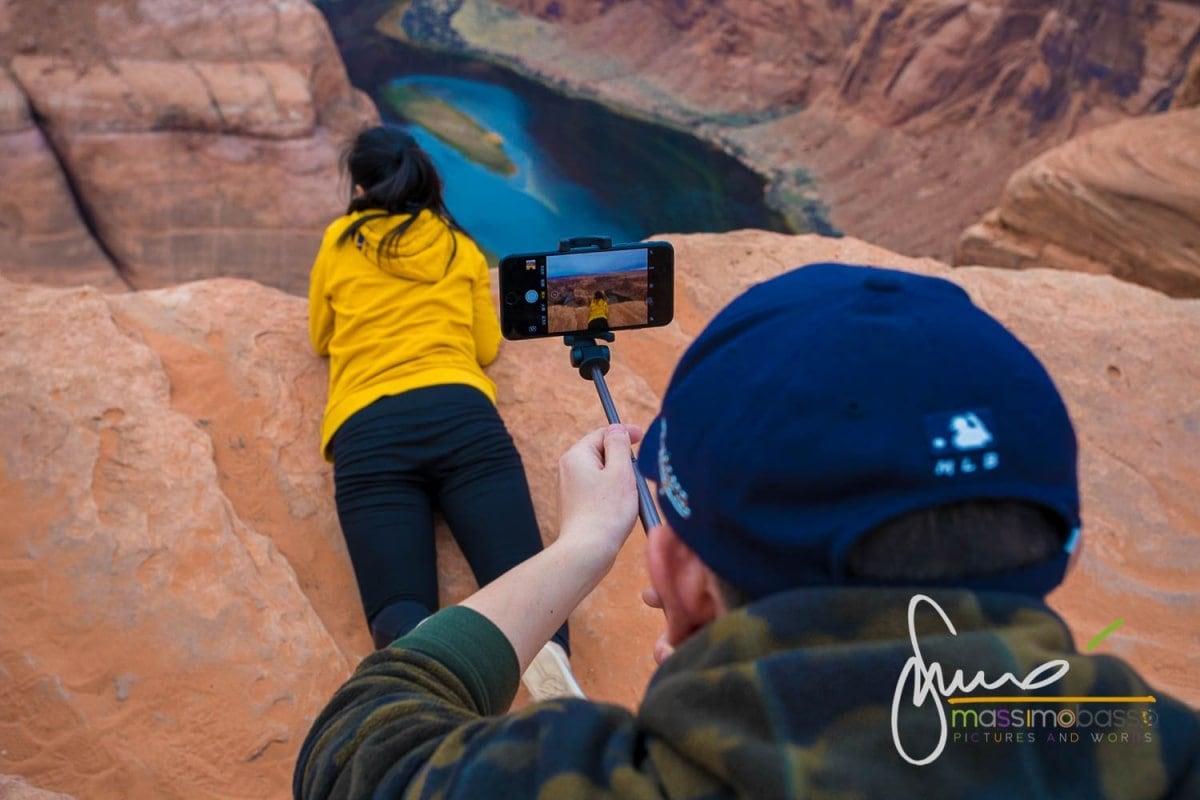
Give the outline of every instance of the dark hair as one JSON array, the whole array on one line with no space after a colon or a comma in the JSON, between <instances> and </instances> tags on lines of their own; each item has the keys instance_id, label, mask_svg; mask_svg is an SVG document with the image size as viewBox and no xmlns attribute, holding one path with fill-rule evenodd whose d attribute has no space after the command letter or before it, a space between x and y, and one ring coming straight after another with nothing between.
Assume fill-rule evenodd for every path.
<instances>
[{"instance_id":1,"label":"dark hair","mask_svg":"<svg viewBox=\"0 0 1200 800\"><path fill-rule=\"evenodd\" d=\"M600 290L596 290L594 295L594 299L604 299L604 295L603 294Z\"/></svg>"},{"instance_id":2,"label":"dark hair","mask_svg":"<svg viewBox=\"0 0 1200 800\"><path fill-rule=\"evenodd\" d=\"M1061 551L1068 534L1065 523L1048 508L1019 500L973 500L921 509L884 522L864 534L847 552L847 570L850 575L877 581L905 583L924 581L949 581L1011 570L1049 560ZM749 595L721 578L718 585L727 608L737 608L753 600Z\"/></svg>"},{"instance_id":3,"label":"dark hair","mask_svg":"<svg viewBox=\"0 0 1200 800\"><path fill-rule=\"evenodd\" d=\"M452 231L469 235L453 217L443 201L441 179L429 156L410 135L395 127L377 126L360 132L341 155L342 172L349 176L352 188L361 186L363 193L350 198L347 213L374 210L378 212L365 214L344 230L338 239L339 246L352 239L363 225L372 220L394 215L408 215L405 219L386 233L378 243L377 254L381 260L394 253L400 240L422 210L428 210L443 219ZM457 241L455 237L450 258L451 263L457 251Z\"/></svg>"}]
</instances>

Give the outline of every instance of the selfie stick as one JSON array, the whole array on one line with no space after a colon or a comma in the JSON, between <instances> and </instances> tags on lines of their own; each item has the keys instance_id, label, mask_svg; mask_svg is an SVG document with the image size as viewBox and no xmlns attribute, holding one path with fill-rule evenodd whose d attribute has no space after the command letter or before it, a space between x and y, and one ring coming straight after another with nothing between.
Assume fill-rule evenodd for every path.
<instances>
[{"instance_id":1,"label":"selfie stick","mask_svg":"<svg viewBox=\"0 0 1200 800\"><path fill-rule=\"evenodd\" d=\"M604 377L609 367L610 352L608 346L597 344L596 337L612 343L615 339L614 333L605 330L592 336L564 335L564 343L571 348L571 365L578 368L581 377L592 381L595 385L608 420L610 424L620 424L620 420ZM634 457L633 467L639 500L639 517L646 531L661 523L645 479L638 468Z\"/></svg>"},{"instance_id":2,"label":"selfie stick","mask_svg":"<svg viewBox=\"0 0 1200 800\"><path fill-rule=\"evenodd\" d=\"M608 346L596 343L598 338L610 343L615 342L615 335L610 331L598 331L585 335L564 335L564 344L571 348L571 365L577 368L581 377L594 382L609 424L620 424L619 416L604 377L610 366L611 351ZM661 522L646 481L633 457L633 468L639 501L639 517L646 532ZM604 237L578 237L559 241L559 251L564 252L591 247L611 249L611 239Z\"/></svg>"}]
</instances>

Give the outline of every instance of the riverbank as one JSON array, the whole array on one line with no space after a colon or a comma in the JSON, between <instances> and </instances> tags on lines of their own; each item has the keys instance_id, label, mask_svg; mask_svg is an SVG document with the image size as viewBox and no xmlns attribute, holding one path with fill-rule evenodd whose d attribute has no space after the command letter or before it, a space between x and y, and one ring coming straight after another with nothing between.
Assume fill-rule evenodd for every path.
<instances>
[{"instance_id":1,"label":"riverbank","mask_svg":"<svg viewBox=\"0 0 1200 800\"><path fill-rule=\"evenodd\" d=\"M1084 4L1047 13L996 0L973 3L757 4L718 0L701 4L632 0L612 4L577 0L412 0L400 23L410 40L500 64L567 95L588 98L618 112L682 130L732 156L767 180L766 200L796 228L820 229L827 225L903 253L950 260L964 231L994 207L1011 175L1039 154L1079 134L1123 119L1162 112L1186 74L1193 53L1200 52L1200 10L1170 3L1149 14L1124 6L1096 16Z\"/></svg>"},{"instance_id":2,"label":"riverbank","mask_svg":"<svg viewBox=\"0 0 1200 800\"><path fill-rule=\"evenodd\" d=\"M796 229L767 203L765 179L738 159L680 127L647 122L645 115L635 115L530 78L493 58L477 58L468 52L469 44L447 25L445 9L386 0L317 3L328 19L354 85L367 92L379 105L384 121L405 126L430 153L445 182L447 203L480 244L494 252L523 252L552 246L564 236L603 233L621 241L637 241L661 232L682 233L753 229L790 232ZM483 140L489 131L502 141L499 151L516 166L516 171L488 169L470 139ZM413 86L442 103L419 113L389 101L389 87ZM448 110L460 112L475 125L450 124ZM445 134L452 127L459 131L458 148L448 142Z\"/></svg>"},{"instance_id":3,"label":"riverbank","mask_svg":"<svg viewBox=\"0 0 1200 800\"><path fill-rule=\"evenodd\" d=\"M596 102L614 113L693 136L735 159L766 181L765 203L781 215L790 231L840 235L809 171L790 161L762 157L764 149L753 145L752 129L784 120L802 108L796 103L763 110L714 110L701 107L659 87L653 77L641 74L637 66L563 34L561 27L514 11L489 0L403 0L381 16L374 27L379 33L402 42L476 58L511 70L564 96ZM630 35L647 35L645 25L631 26ZM650 36L663 37L664 31L649 31ZM624 14L619 7L612 16Z\"/></svg>"},{"instance_id":4,"label":"riverbank","mask_svg":"<svg viewBox=\"0 0 1200 800\"><path fill-rule=\"evenodd\" d=\"M503 138L499 133L486 129L470 116L446 102L429 94L416 86L390 83L381 90L381 94L391 108L427 130L434 136L466 158L502 176L511 176L517 174L517 167L503 150Z\"/></svg>"}]
</instances>

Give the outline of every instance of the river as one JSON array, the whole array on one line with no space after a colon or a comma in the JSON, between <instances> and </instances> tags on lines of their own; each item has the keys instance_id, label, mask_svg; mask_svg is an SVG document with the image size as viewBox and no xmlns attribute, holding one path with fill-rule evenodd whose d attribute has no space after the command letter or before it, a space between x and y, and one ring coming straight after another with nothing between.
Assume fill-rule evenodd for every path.
<instances>
[{"instance_id":1,"label":"river","mask_svg":"<svg viewBox=\"0 0 1200 800\"><path fill-rule=\"evenodd\" d=\"M329 21L354 85L370 94L385 121L404 125L430 154L445 181L447 205L467 230L493 255L554 248L561 237L604 234L616 241L635 241L660 232L717 232L746 227L787 231L783 218L764 204L762 179L728 154L683 133L621 115L595 102L565 96L502 67L474 59L420 49L375 32L374 22L391 4L380 0L317 2ZM469 118L498 143L514 170L502 171L449 145L430 130L405 118L393 102L399 88L433 99Z\"/></svg>"}]
</instances>

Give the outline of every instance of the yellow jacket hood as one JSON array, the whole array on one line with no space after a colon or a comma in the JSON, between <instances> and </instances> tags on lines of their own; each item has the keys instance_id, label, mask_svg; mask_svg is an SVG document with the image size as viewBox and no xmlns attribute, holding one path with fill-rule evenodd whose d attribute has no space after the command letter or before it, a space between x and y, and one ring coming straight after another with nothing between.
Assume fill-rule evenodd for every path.
<instances>
[{"instance_id":1,"label":"yellow jacket hood","mask_svg":"<svg viewBox=\"0 0 1200 800\"><path fill-rule=\"evenodd\" d=\"M427 386L451 384L474 386L494 401L496 388L482 369L497 357L501 336L486 259L468 235L451 232L444 219L422 210L389 254L380 259L378 243L387 232L410 216L373 217L374 210L340 217L328 226L310 276L309 299L310 336L316 354L329 357L330 378L328 399L322 427L322 451L329 458L332 435L351 416L380 397ZM349 240L340 245L342 234L363 217L370 217Z\"/></svg>"},{"instance_id":2,"label":"yellow jacket hood","mask_svg":"<svg viewBox=\"0 0 1200 800\"><path fill-rule=\"evenodd\" d=\"M380 244L388 232L412 218L405 215L392 215L380 210L368 210L351 215L352 220L367 218L349 244L353 244L365 258L389 275L427 283L437 282L444 277L459 243L459 236L444 221L428 210L421 211L405 232L384 251L380 251Z\"/></svg>"}]
</instances>

